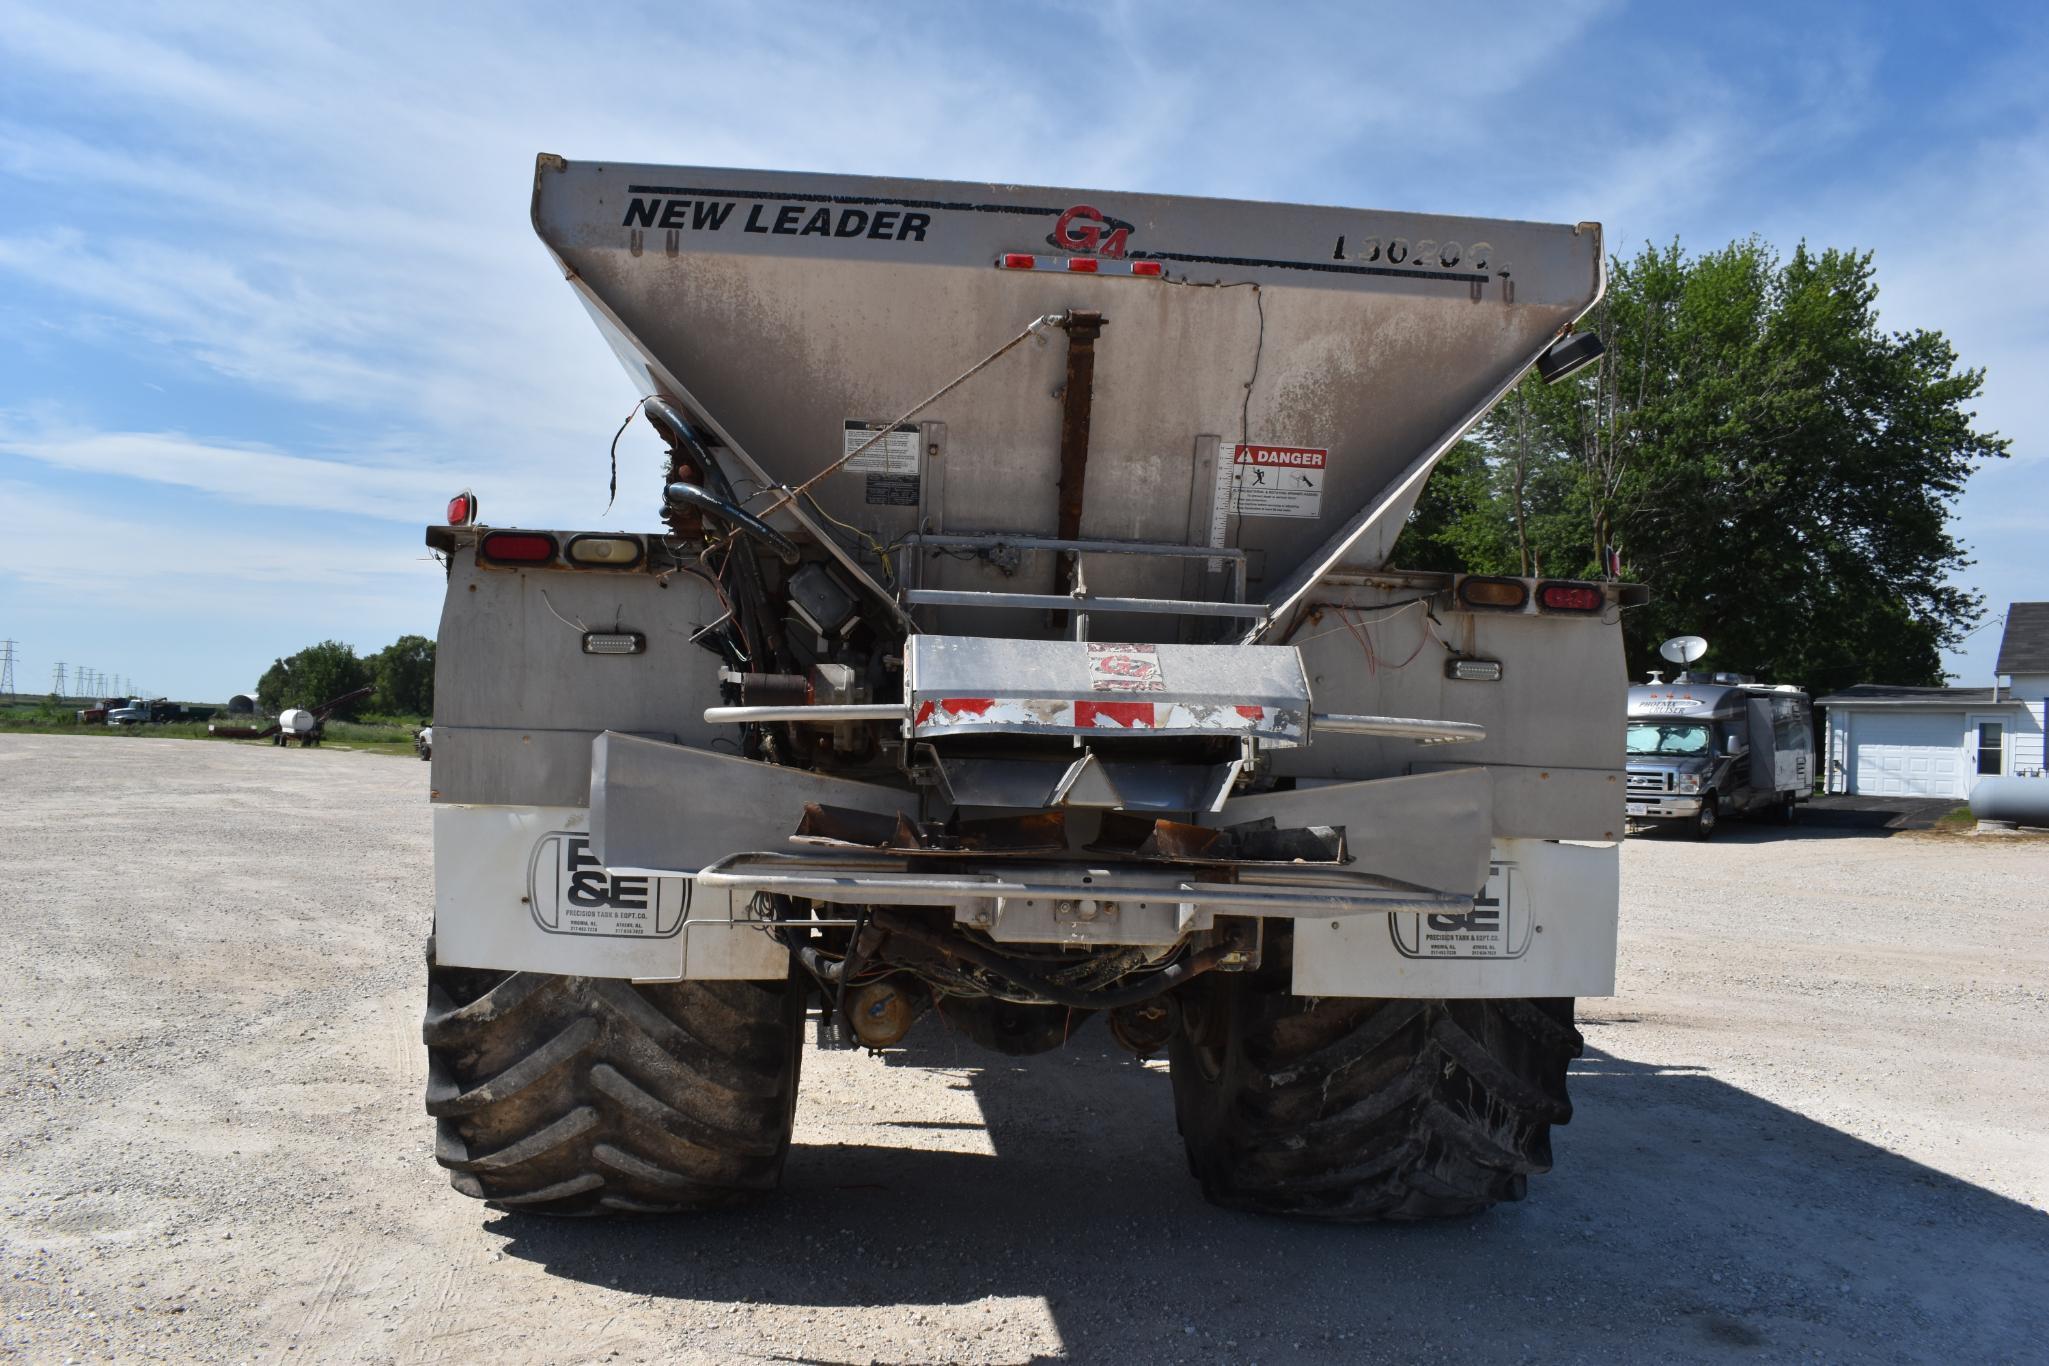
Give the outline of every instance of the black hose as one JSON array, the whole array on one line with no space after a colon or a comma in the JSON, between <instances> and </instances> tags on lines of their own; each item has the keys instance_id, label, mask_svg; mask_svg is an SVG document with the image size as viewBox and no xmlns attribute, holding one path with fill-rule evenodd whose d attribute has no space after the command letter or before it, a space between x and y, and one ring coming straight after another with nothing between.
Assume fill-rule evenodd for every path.
<instances>
[{"instance_id":1,"label":"black hose","mask_svg":"<svg viewBox=\"0 0 2049 1366\"><path fill-rule=\"evenodd\" d=\"M1052 1003L1077 1009L1106 1010L1150 999L1217 967L1228 951L1220 945L1204 949L1129 986L1101 991L1079 991L1050 982L1003 955L964 938L948 937L886 913L876 913L871 920L877 927L988 971Z\"/></svg>"},{"instance_id":2,"label":"black hose","mask_svg":"<svg viewBox=\"0 0 2049 1366\"><path fill-rule=\"evenodd\" d=\"M664 498L671 504L683 503L723 521L768 546L786 565L795 565L801 560L801 551L789 538L762 520L698 485L680 481L666 485Z\"/></svg>"}]
</instances>

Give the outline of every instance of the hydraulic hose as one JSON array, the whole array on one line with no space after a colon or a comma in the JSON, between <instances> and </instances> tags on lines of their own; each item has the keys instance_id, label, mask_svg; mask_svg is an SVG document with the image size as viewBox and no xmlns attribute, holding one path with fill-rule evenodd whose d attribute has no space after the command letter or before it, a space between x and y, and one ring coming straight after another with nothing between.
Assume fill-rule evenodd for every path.
<instances>
[{"instance_id":1,"label":"hydraulic hose","mask_svg":"<svg viewBox=\"0 0 2049 1366\"><path fill-rule=\"evenodd\" d=\"M1106 1010L1150 999L1217 967L1229 951L1220 945L1201 950L1128 986L1093 992L1074 990L1046 980L1002 955L964 938L950 938L885 912L877 912L870 921L878 928L988 971L1049 1002L1077 1009Z\"/></svg>"},{"instance_id":2,"label":"hydraulic hose","mask_svg":"<svg viewBox=\"0 0 2049 1366\"><path fill-rule=\"evenodd\" d=\"M801 558L801 551L788 537L765 522L698 485L676 481L665 486L665 500L672 504L687 504L740 530L769 547L785 564L796 565Z\"/></svg>"}]
</instances>

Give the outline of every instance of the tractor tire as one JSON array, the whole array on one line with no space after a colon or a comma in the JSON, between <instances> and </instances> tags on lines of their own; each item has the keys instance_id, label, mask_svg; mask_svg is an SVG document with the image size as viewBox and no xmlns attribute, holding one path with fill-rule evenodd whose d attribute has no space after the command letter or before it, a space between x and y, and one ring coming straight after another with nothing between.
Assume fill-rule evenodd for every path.
<instances>
[{"instance_id":1,"label":"tractor tire","mask_svg":"<svg viewBox=\"0 0 2049 1366\"><path fill-rule=\"evenodd\" d=\"M1423 1219L1467 1215L1525 1196L1528 1177L1551 1169L1550 1126L1569 1122L1566 1067L1583 1050L1570 1000L1456 1000L1306 999L1239 978L1183 1000L1183 1027L1169 1044L1176 1111L1192 1172L1210 1202L1227 1208L1337 1222Z\"/></svg>"},{"instance_id":2,"label":"tractor tire","mask_svg":"<svg viewBox=\"0 0 2049 1366\"><path fill-rule=\"evenodd\" d=\"M690 982L637 985L624 980L473 970L436 965L430 939L428 1001L422 1032L430 1054L425 1107L437 1122L436 1157L456 1190L510 1211L563 1215L682 1212L722 1208L755 1199L777 1188L790 1141L801 1055L805 993L796 980Z\"/></svg>"}]
</instances>

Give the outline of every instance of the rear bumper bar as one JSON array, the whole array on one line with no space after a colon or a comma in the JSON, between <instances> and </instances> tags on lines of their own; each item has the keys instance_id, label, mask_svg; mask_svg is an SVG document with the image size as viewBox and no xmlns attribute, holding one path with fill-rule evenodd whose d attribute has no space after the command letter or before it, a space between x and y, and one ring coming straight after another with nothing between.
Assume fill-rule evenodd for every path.
<instances>
[{"instance_id":1,"label":"rear bumper bar","mask_svg":"<svg viewBox=\"0 0 2049 1366\"><path fill-rule=\"evenodd\" d=\"M1087 903L1148 909L1167 904L1199 913L1295 918L1407 913L1465 914L1473 908L1473 898L1339 869L1262 868L1239 882L1210 882L1173 868L1045 864L989 870L919 871L902 859L829 858L762 851L728 855L703 868L695 877L699 888L731 891L738 898L761 894L797 897L830 904L964 906L1011 902Z\"/></svg>"}]
</instances>

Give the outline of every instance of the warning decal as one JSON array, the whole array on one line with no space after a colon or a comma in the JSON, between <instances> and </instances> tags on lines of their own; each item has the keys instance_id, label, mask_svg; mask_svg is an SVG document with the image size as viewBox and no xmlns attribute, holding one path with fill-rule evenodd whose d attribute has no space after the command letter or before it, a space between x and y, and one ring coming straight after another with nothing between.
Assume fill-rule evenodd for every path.
<instances>
[{"instance_id":1,"label":"warning decal","mask_svg":"<svg viewBox=\"0 0 2049 1366\"><path fill-rule=\"evenodd\" d=\"M1098 692L1164 692L1164 681L1156 648L1150 645L1090 642L1087 646L1091 689Z\"/></svg>"},{"instance_id":2,"label":"warning decal","mask_svg":"<svg viewBox=\"0 0 2049 1366\"><path fill-rule=\"evenodd\" d=\"M1233 449L1230 511L1241 517L1270 517L1310 519L1318 518L1328 461L1328 449L1258 444L1238 444Z\"/></svg>"},{"instance_id":3,"label":"warning decal","mask_svg":"<svg viewBox=\"0 0 2049 1366\"><path fill-rule=\"evenodd\" d=\"M903 423L855 458L848 461L843 468L864 473L915 476L920 473L919 454L920 429L914 425ZM859 450L884 429L885 424L849 420L844 423L842 458Z\"/></svg>"}]
</instances>

